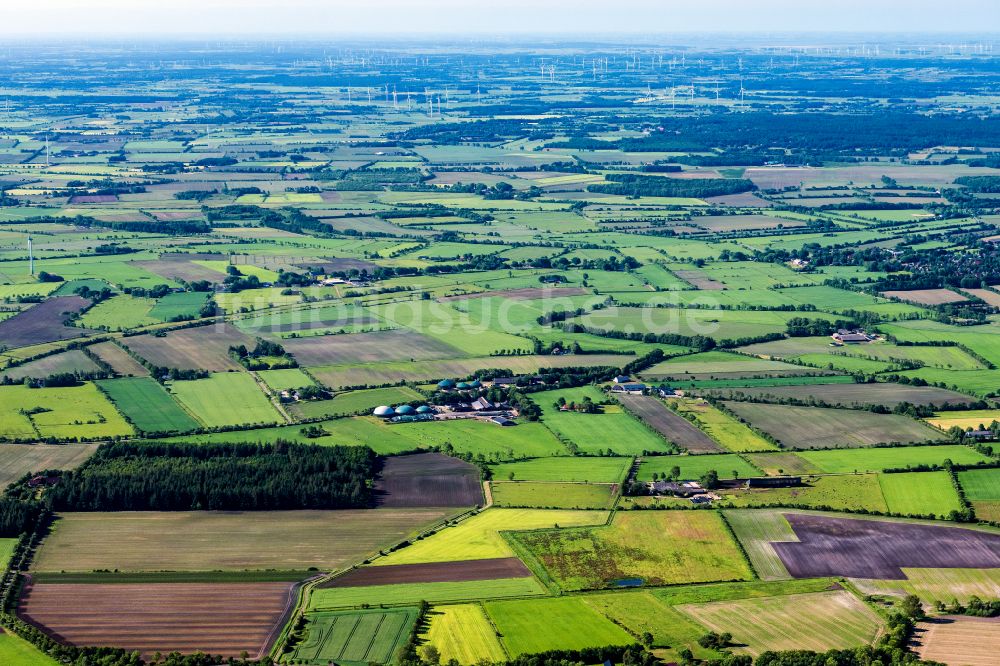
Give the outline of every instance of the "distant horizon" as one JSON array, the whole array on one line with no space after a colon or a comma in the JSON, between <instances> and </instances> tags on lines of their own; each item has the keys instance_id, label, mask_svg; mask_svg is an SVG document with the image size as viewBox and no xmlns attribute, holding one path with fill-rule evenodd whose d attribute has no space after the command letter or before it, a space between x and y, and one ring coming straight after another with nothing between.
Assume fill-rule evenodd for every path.
<instances>
[{"instance_id":1,"label":"distant horizon","mask_svg":"<svg viewBox=\"0 0 1000 666\"><path fill-rule=\"evenodd\" d=\"M420 36L424 38L520 35L604 36L718 34L890 34L983 35L982 26L1000 26L1000 4L994 0L952 0L944 12L938 0L848 0L805 6L797 0L702 0L695 5L677 0L619 0L612 5L594 0L509 0L501 5L464 0L367 0L363 3L331 0L131 0L39 0L0 8L0 37L48 36L55 38L161 37L269 37Z\"/></svg>"}]
</instances>

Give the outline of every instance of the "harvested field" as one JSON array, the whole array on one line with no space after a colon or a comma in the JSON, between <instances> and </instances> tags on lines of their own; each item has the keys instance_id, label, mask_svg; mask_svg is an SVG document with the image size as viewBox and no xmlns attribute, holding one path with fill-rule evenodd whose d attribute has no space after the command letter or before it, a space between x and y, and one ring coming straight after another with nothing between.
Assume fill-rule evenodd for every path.
<instances>
[{"instance_id":1,"label":"harvested field","mask_svg":"<svg viewBox=\"0 0 1000 666\"><path fill-rule=\"evenodd\" d=\"M97 448L97 444L77 444L57 445L35 444L0 444L0 489L7 487L26 473L54 469L70 470L76 468L89 458Z\"/></svg>"},{"instance_id":2,"label":"harvested field","mask_svg":"<svg viewBox=\"0 0 1000 666\"><path fill-rule=\"evenodd\" d=\"M759 403L725 402L727 408L756 427L768 433L788 448L799 449L824 448L855 448L890 442L914 443L942 440L941 433L916 420L901 415L879 414L858 410L812 407L800 407Z\"/></svg>"},{"instance_id":3,"label":"harvested field","mask_svg":"<svg viewBox=\"0 0 1000 666\"><path fill-rule=\"evenodd\" d=\"M667 408L659 399L650 396L630 395L616 396L625 407L666 439L681 448L693 453L722 452L723 448L706 434L683 417Z\"/></svg>"},{"instance_id":4,"label":"harvested field","mask_svg":"<svg viewBox=\"0 0 1000 666\"><path fill-rule=\"evenodd\" d=\"M464 356L462 352L447 344L412 331L402 330L385 331L292 339L288 339L283 342L286 351L294 356L301 365L309 366L413 360L430 360Z\"/></svg>"},{"instance_id":5,"label":"harvested field","mask_svg":"<svg viewBox=\"0 0 1000 666\"><path fill-rule=\"evenodd\" d=\"M774 543L773 547L788 571L795 578L830 576L885 579L905 579L902 567L933 568L1000 568L1000 534L960 528L922 524L848 519L804 514L790 513L785 516L799 541Z\"/></svg>"},{"instance_id":6,"label":"harvested field","mask_svg":"<svg viewBox=\"0 0 1000 666\"><path fill-rule=\"evenodd\" d=\"M40 572L88 572L98 569L129 571L302 570L312 566L329 571L361 559L370 553L395 544L445 517L445 511L430 509L378 509L372 510L242 512L164 512L70 513L60 516L35 558L33 569Z\"/></svg>"},{"instance_id":7,"label":"harvested field","mask_svg":"<svg viewBox=\"0 0 1000 666\"><path fill-rule=\"evenodd\" d=\"M194 282L203 280L215 283L219 283L224 280L225 274L196 263L187 257L196 257L196 255L180 255L186 258L182 260L158 260L130 262L135 266L170 280L182 280L186 282Z\"/></svg>"},{"instance_id":8,"label":"harvested field","mask_svg":"<svg viewBox=\"0 0 1000 666\"><path fill-rule=\"evenodd\" d=\"M925 289L923 290L891 291L881 292L884 296L898 299L913 303L924 305L939 305L943 304L967 301L968 299L959 293L946 289Z\"/></svg>"},{"instance_id":9,"label":"harvested field","mask_svg":"<svg viewBox=\"0 0 1000 666\"><path fill-rule=\"evenodd\" d=\"M939 601L947 604L957 599L960 603L966 603L974 596L984 599L995 599L1000 597L1000 569L952 569L930 568L902 568L907 580L852 579L862 594L878 594L902 596L912 593L930 605Z\"/></svg>"},{"instance_id":10,"label":"harvested field","mask_svg":"<svg viewBox=\"0 0 1000 666\"><path fill-rule=\"evenodd\" d=\"M387 457L374 487L377 505L383 507L472 507L483 503L483 495L478 468L470 463L438 453L420 453L404 456Z\"/></svg>"},{"instance_id":11,"label":"harvested field","mask_svg":"<svg viewBox=\"0 0 1000 666\"><path fill-rule=\"evenodd\" d=\"M989 289L965 289L965 291L979 299L994 307L1000 307L1000 293Z\"/></svg>"},{"instance_id":12,"label":"harvested field","mask_svg":"<svg viewBox=\"0 0 1000 666\"><path fill-rule=\"evenodd\" d=\"M528 300L557 298L591 294L591 291L580 287L558 287L546 288L530 287L510 290L496 290L441 297L437 299L443 302L490 297L500 297L515 300Z\"/></svg>"},{"instance_id":13,"label":"harvested field","mask_svg":"<svg viewBox=\"0 0 1000 666\"><path fill-rule=\"evenodd\" d=\"M207 370L211 372L223 372L231 370L240 370L242 367L228 355L228 347L242 345L253 348L255 341L235 327L227 323L171 331L163 337L156 337L149 334L124 338L120 342L154 366L187 370Z\"/></svg>"},{"instance_id":14,"label":"harvested field","mask_svg":"<svg viewBox=\"0 0 1000 666\"><path fill-rule=\"evenodd\" d=\"M821 652L833 649L844 649L872 643L883 623L876 613L848 591L835 591L683 605L676 607L713 631L720 633L731 633L735 642L741 646L737 651L759 656L760 652L799 649Z\"/></svg>"},{"instance_id":15,"label":"harvested field","mask_svg":"<svg viewBox=\"0 0 1000 666\"><path fill-rule=\"evenodd\" d=\"M51 298L0 322L0 344L10 347L19 347L76 338L96 333L91 330L66 326L64 322L72 315L91 305L91 301L77 295Z\"/></svg>"},{"instance_id":16,"label":"harvested field","mask_svg":"<svg viewBox=\"0 0 1000 666\"><path fill-rule=\"evenodd\" d=\"M697 289L704 290L722 290L726 289L726 285L710 278L702 271L695 269L689 270L673 270L673 273L679 278L690 284Z\"/></svg>"},{"instance_id":17,"label":"harvested field","mask_svg":"<svg viewBox=\"0 0 1000 666\"><path fill-rule=\"evenodd\" d=\"M975 399L950 390L928 386L924 387L909 386L892 383L852 384L814 384L795 386L782 386L722 389L712 390L708 392L728 399L738 399L742 396L753 399L768 400L796 399L801 400L814 400L821 403L846 407L853 407L871 405L883 405L890 407L906 402L916 405L959 405L972 403Z\"/></svg>"},{"instance_id":18,"label":"harvested field","mask_svg":"<svg viewBox=\"0 0 1000 666\"><path fill-rule=\"evenodd\" d=\"M1000 618L985 618L965 616L944 616L918 624L910 647L924 660L940 662L952 666L993 666L1000 651Z\"/></svg>"},{"instance_id":19,"label":"harvested field","mask_svg":"<svg viewBox=\"0 0 1000 666\"><path fill-rule=\"evenodd\" d=\"M109 341L88 346L89 351L106 363L110 365L116 374L126 376L145 377L149 375L149 371L114 342Z\"/></svg>"},{"instance_id":20,"label":"harvested field","mask_svg":"<svg viewBox=\"0 0 1000 666\"><path fill-rule=\"evenodd\" d=\"M2 376L15 380L26 378L44 378L54 374L80 374L84 375L98 372L102 369L80 350L70 350L65 352L50 355L3 371Z\"/></svg>"},{"instance_id":21,"label":"harvested field","mask_svg":"<svg viewBox=\"0 0 1000 666\"><path fill-rule=\"evenodd\" d=\"M139 651L146 658L157 652L165 654L175 651L186 653L202 652L237 657L244 651L257 658L263 655L276 636L294 602L295 585L287 583L188 584L184 583L127 584L28 584L19 606L18 614L56 639L77 646L107 646Z\"/></svg>"},{"instance_id":22,"label":"harvested field","mask_svg":"<svg viewBox=\"0 0 1000 666\"><path fill-rule=\"evenodd\" d=\"M531 571L516 557L486 559L449 562L360 567L319 586L323 588L373 586L397 584L468 581L531 577Z\"/></svg>"}]
</instances>

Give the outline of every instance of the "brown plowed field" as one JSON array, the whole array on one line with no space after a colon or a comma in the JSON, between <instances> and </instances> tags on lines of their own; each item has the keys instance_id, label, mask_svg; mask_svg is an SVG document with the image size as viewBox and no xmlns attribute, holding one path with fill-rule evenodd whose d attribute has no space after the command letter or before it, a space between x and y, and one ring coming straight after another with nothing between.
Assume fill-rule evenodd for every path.
<instances>
[{"instance_id":1,"label":"brown plowed field","mask_svg":"<svg viewBox=\"0 0 1000 666\"><path fill-rule=\"evenodd\" d=\"M422 453L387 458L380 475L374 486L377 505L381 507L470 507L482 504L483 496L479 472L475 466L458 459L437 453Z\"/></svg>"},{"instance_id":2,"label":"brown plowed field","mask_svg":"<svg viewBox=\"0 0 1000 666\"><path fill-rule=\"evenodd\" d=\"M222 282L226 276L225 274L195 263L190 259L181 261L161 259L157 260L130 262L134 265L164 278L175 280L183 280L189 282L204 280L211 282ZM216 259L223 258L216 255Z\"/></svg>"},{"instance_id":3,"label":"brown plowed field","mask_svg":"<svg viewBox=\"0 0 1000 666\"><path fill-rule=\"evenodd\" d=\"M963 616L945 616L926 622L918 623L911 646L921 659L940 662L954 666L994 666L997 662L997 655L1000 650L1000 618L987 618Z\"/></svg>"},{"instance_id":4,"label":"brown plowed field","mask_svg":"<svg viewBox=\"0 0 1000 666\"><path fill-rule=\"evenodd\" d=\"M284 583L193 584L183 583L161 583L157 584L28 584L19 606L18 614L59 641L78 646L108 646L140 651L145 658L156 652L167 653L174 651L185 653L201 652L237 657L244 651L255 657L261 656L276 636L294 600L294 584Z\"/></svg>"},{"instance_id":5,"label":"brown plowed field","mask_svg":"<svg viewBox=\"0 0 1000 666\"><path fill-rule=\"evenodd\" d=\"M195 370L202 369L214 372L220 372L242 369L228 354L228 347L242 345L252 348L255 341L230 324L214 324L206 326L195 327L168 332L165 337L155 337L149 334L124 338L120 342L153 365L184 370Z\"/></svg>"},{"instance_id":6,"label":"brown plowed field","mask_svg":"<svg viewBox=\"0 0 1000 666\"><path fill-rule=\"evenodd\" d=\"M71 339L94 333L94 331L82 328L67 327L63 323L70 315L80 311L91 304L90 300L75 295L51 298L16 315L0 322L0 344L12 347L17 347Z\"/></svg>"},{"instance_id":7,"label":"brown plowed field","mask_svg":"<svg viewBox=\"0 0 1000 666\"><path fill-rule=\"evenodd\" d=\"M775 542L771 544L790 574L796 578L832 576L898 580L907 578L901 568L1000 568L1000 535L976 530L923 524L849 519L802 514L784 514L799 540L795 542Z\"/></svg>"},{"instance_id":8,"label":"brown plowed field","mask_svg":"<svg viewBox=\"0 0 1000 666\"><path fill-rule=\"evenodd\" d=\"M149 371L114 342L109 341L92 345L88 347L91 352L110 365L117 374L125 376L145 377L149 375Z\"/></svg>"},{"instance_id":9,"label":"brown plowed field","mask_svg":"<svg viewBox=\"0 0 1000 666\"><path fill-rule=\"evenodd\" d=\"M693 425L683 417L667 408L662 402L652 396L622 395L617 399L644 422L667 439L682 448L694 453L720 452L724 450L721 446L702 431Z\"/></svg>"},{"instance_id":10,"label":"brown plowed field","mask_svg":"<svg viewBox=\"0 0 1000 666\"><path fill-rule=\"evenodd\" d=\"M477 560L416 564L363 567L355 569L344 575L320 585L319 587L354 587L414 583L453 582L529 577L532 573L517 557Z\"/></svg>"}]
</instances>

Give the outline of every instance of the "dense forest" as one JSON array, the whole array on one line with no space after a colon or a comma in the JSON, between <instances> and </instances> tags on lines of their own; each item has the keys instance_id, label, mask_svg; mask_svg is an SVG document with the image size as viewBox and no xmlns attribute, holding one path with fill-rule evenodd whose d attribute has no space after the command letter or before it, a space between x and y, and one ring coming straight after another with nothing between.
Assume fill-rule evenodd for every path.
<instances>
[{"instance_id":1,"label":"dense forest","mask_svg":"<svg viewBox=\"0 0 1000 666\"><path fill-rule=\"evenodd\" d=\"M76 471L65 472L59 482L45 495L54 510L101 511L133 511L327 509L362 508L371 505L369 482L373 478L376 455L366 447L323 447L280 442L273 444L155 444L111 443L102 445L91 459Z\"/></svg>"}]
</instances>

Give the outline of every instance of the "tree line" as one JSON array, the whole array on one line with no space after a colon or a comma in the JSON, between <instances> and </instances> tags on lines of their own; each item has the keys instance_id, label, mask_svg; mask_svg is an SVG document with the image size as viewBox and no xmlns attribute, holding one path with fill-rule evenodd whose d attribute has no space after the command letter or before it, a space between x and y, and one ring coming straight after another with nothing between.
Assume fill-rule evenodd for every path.
<instances>
[{"instance_id":1,"label":"tree line","mask_svg":"<svg viewBox=\"0 0 1000 666\"><path fill-rule=\"evenodd\" d=\"M372 499L369 483L375 472L376 454L366 447L300 445L280 440L273 444L200 444L156 443L138 444L122 442L105 444L78 470L61 472L61 478L43 497L52 510L96 511L266 510L363 508L371 505Z\"/></svg>"}]
</instances>

